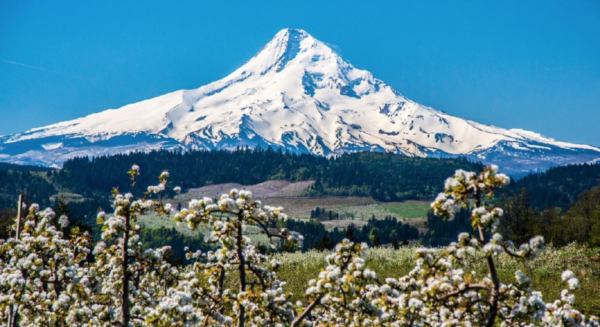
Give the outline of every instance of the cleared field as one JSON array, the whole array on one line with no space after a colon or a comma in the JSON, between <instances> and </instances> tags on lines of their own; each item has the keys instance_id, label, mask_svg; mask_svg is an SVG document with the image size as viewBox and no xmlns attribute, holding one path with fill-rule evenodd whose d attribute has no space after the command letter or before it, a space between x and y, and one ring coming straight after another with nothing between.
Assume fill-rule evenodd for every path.
<instances>
[{"instance_id":1,"label":"cleared field","mask_svg":"<svg viewBox=\"0 0 600 327\"><path fill-rule=\"evenodd\" d=\"M406 201L402 202L383 203L382 205L385 209L396 214L401 217L406 218L421 218L426 216L427 212L430 208L430 202L424 201Z\"/></svg>"},{"instance_id":2,"label":"cleared field","mask_svg":"<svg viewBox=\"0 0 600 327\"><path fill-rule=\"evenodd\" d=\"M352 224L356 227L360 228L361 227L367 224L367 222L366 221L358 220L333 220L329 221L322 221L322 223L325 227L325 228L329 230L333 230L335 228L341 229L345 229Z\"/></svg>"},{"instance_id":3,"label":"cleared field","mask_svg":"<svg viewBox=\"0 0 600 327\"><path fill-rule=\"evenodd\" d=\"M199 228L198 231L193 231L188 228L186 224L181 224L178 226L175 222L171 220L171 217L161 216L156 215L152 214L143 215L138 218L138 223L143 227L151 229L158 229L164 227L168 229L175 228L179 233L190 236L196 235L199 232L204 235L208 235L209 231L207 229Z\"/></svg>"},{"instance_id":4,"label":"cleared field","mask_svg":"<svg viewBox=\"0 0 600 327\"><path fill-rule=\"evenodd\" d=\"M380 203L369 197L329 197L309 198L300 196L313 181L292 183L281 180L273 180L254 185L244 185L232 183L210 185L199 188L190 189L185 193L177 196L173 199L165 200L176 206L187 207L189 200L194 198L198 199L203 197L218 198L223 194L234 188L252 191L254 198L261 200L264 205L283 207L286 214L295 219L310 219L311 211L318 207L336 212L341 215L352 216L355 219L344 219L329 221L321 221L329 231L335 228L345 228L351 224L360 227L366 224L366 221L374 216L377 219L382 219L388 216L394 217L418 228L421 233L427 231L424 218L429 207L429 202L412 201L389 203ZM159 228L163 226L167 228L175 227L179 231L187 235L193 233L185 226L176 227L170 219L153 216L140 217L140 222L149 228ZM264 236L248 230L248 234L252 239L263 243L267 241ZM201 231L205 236L208 231Z\"/></svg>"},{"instance_id":5,"label":"cleared field","mask_svg":"<svg viewBox=\"0 0 600 327\"><path fill-rule=\"evenodd\" d=\"M65 202L69 203L70 202L81 202L85 200L85 199L82 195L68 192L61 192L59 193L51 196L50 199L51 201L55 201L60 198L62 198Z\"/></svg>"},{"instance_id":6,"label":"cleared field","mask_svg":"<svg viewBox=\"0 0 600 327\"><path fill-rule=\"evenodd\" d=\"M172 202L176 204L180 203L185 207L190 198L199 198L204 197L219 198L223 193L227 193L234 188L248 190L252 192L255 199L261 200L265 205L278 206L284 207L285 211L289 216L300 219L306 218L310 218L310 212L318 207L336 211L342 213L354 213L357 220L364 220L369 219L374 212L378 218L380 216L385 216L386 212L372 199L368 197L331 197L309 198L299 196L314 182L310 181L291 183L287 181L279 180L272 180L254 185L243 185L235 183L231 183L210 185L199 188L189 189L186 193L176 196ZM365 207L371 205L371 207Z\"/></svg>"},{"instance_id":7,"label":"cleared field","mask_svg":"<svg viewBox=\"0 0 600 327\"><path fill-rule=\"evenodd\" d=\"M231 183L210 185L199 188L188 189L188 193L177 197L186 198L186 196L197 197L205 197L218 198L224 193L228 193L230 189L246 190L251 191L256 199L260 199L278 197L297 197L305 191L315 181L305 181L293 183L282 180L273 180L253 185L244 185L235 183Z\"/></svg>"}]
</instances>

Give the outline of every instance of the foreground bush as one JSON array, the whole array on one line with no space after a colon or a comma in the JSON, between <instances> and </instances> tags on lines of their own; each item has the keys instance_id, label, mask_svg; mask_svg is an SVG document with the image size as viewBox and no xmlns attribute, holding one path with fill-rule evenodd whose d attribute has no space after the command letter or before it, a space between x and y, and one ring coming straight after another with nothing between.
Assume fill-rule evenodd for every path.
<instances>
[{"instance_id":1,"label":"foreground bush","mask_svg":"<svg viewBox=\"0 0 600 327\"><path fill-rule=\"evenodd\" d=\"M287 246L300 246L303 239L301 235L277 226L287 219L281 208L263 206L250 192L233 190L214 203L212 199L190 200L189 207L177 212L161 201L169 175L166 171L160 175L158 185L148 187L143 198L136 198L135 190L139 167L134 165L129 172L133 181L133 193L121 194L115 189L113 215L98 214L98 222L103 225L103 240L91 250L89 235L74 233L66 240L64 230L68 224L66 217L55 218L51 210L40 211L36 205L30 206L21 234L1 243L0 318L3 326L213 326L227 325L244 326L452 326L456 325L507 326L599 326L597 318L588 318L573 308L574 298L572 291L580 286L573 272L567 270L561 276L565 286L560 300L545 304L541 293L531 290L531 280L520 270L516 271L513 283L504 284L499 281L498 268L505 260L532 260L544 250L544 239L538 236L518 247L495 232L504 214L501 209L487 207L486 202L494 191L508 183L508 178L490 167L478 174L458 170L445 184L445 189L432 204L433 211L446 219L452 219L456 210L473 204L471 221L479 237L460 234L457 241L443 250L420 248L415 251L415 267L404 277L380 280L375 272L365 267L366 245L344 240L325 259L327 264L307 285L301 301L293 303L277 273L280 262L262 255L242 233L247 226L257 226L271 239L283 239ZM214 251L186 252L193 265L181 271L164 260L170 247L142 251L136 217L151 211L163 215L173 215L175 221L187 224L191 230L203 226L213 229L207 243L212 244ZM487 274L480 276L469 267L474 258L482 258Z\"/></svg>"}]
</instances>

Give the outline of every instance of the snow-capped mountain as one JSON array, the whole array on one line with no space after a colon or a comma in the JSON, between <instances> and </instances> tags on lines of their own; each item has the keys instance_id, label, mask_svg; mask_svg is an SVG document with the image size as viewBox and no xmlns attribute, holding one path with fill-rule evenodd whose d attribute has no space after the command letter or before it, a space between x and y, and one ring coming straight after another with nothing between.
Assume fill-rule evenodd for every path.
<instances>
[{"instance_id":1,"label":"snow-capped mountain","mask_svg":"<svg viewBox=\"0 0 600 327\"><path fill-rule=\"evenodd\" d=\"M600 158L600 149L590 146L555 141L535 133L517 129L508 130L455 117L411 101L368 72L354 67L331 48L302 30L286 29L281 31L252 59L225 78L194 90L182 90L122 107L0 138L0 161L42 165L58 165L75 156L94 156L140 150L184 148L193 149L234 148L239 145L276 147L322 155L334 155L355 151L387 151L413 156L448 156L467 155L487 163L494 162L510 173L545 169L554 165L595 161Z\"/></svg>"}]
</instances>

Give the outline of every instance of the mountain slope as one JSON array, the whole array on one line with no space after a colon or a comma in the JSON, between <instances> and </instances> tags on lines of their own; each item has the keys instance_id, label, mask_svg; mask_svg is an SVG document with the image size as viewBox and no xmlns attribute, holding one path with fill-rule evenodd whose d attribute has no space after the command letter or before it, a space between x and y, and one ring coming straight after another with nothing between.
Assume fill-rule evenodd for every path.
<instances>
[{"instance_id":1,"label":"mountain slope","mask_svg":"<svg viewBox=\"0 0 600 327\"><path fill-rule=\"evenodd\" d=\"M467 155L486 162L496 162L504 169L513 173L563 164L591 161L600 158L600 149L589 146L557 142L535 133L515 129L508 130L461 119L421 105L406 98L367 71L357 69L324 43L317 40L302 30L286 29L279 32L256 56L225 78L194 90L181 90L130 105L0 138L0 161L60 166L67 158L84 155L93 156L139 150L145 151L162 148L208 149L233 148L239 145L284 147L293 151L329 155L362 150L395 152L411 156L446 156Z\"/></svg>"}]
</instances>

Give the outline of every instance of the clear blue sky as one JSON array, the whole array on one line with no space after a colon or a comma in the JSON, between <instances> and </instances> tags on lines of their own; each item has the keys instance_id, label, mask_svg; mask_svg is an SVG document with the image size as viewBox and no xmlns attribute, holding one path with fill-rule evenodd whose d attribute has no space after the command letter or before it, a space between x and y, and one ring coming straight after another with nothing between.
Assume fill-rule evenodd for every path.
<instances>
[{"instance_id":1,"label":"clear blue sky","mask_svg":"<svg viewBox=\"0 0 600 327\"><path fill-rule=\"evenodd\" d=\"M322 41L337 45L345 58L358 67L368 70L406 96L416 101L454 115L502 127L532 130L560 140L600 146L600 1L322 1L26 1L0 0L0 136L77 117L157 96L174 90L196 88L225 76L251 58L280 30L287 27L303 29Z\"/></svg>"}]
</instances>

